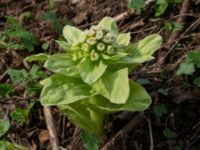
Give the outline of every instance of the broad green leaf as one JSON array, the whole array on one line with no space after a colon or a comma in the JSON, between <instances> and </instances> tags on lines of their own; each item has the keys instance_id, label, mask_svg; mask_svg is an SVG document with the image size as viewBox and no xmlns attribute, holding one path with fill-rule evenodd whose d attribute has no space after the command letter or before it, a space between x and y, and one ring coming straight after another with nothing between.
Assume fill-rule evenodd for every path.
<instances>
[{"instance_id":1,"label":"broad green leaf","mask_svg":"<svg viewBox=\"0 0 200 150\"><path fill-rule=\"evenodd\" d=\"M129 82L130 86L130 94L128 99L125 104L116 104L111 102L107 99L99 95L97 95L93 97L90 98L90 105L88 102L88 105L94 109L99 110L103 113L113 113L119 111L125 111L123 110L130 111L143 111L148 108L151 103L151 98L145 89L140 85L135 82L131 81Z\"/></svg>"},{"instance_id":2,"label":"broad green leaf","mask_svg":"<svg viewBox=\"0 0 200 150\"><path fill-rule=\"evenodd\" d=\"M91 110L91 109L83 106L85 105L81 103L83 102L81 101L74 103L70 105L58 105L59 109L68 117L68 119L81 128L89 132L94 133L98 135L101 135L103 130L103 119L104 115L102 114Z\"/></svg>"},{"instance_id":3,"label":"broad green leaf","mask_svg":"<svg viewBox=\"0 0 200 150\"><path fill-rule=\"evenodd\" d=\"M128 74L128 70L129 69L126 68L122 69L112 73L113 72L107 72L96 82L91 86L100 94L108 99L113 103L121 104L126 102L129 96L129 87Z\"/></svg>"},{"instance_id":4,"label":"broad green leaf","mask_svg":"<svg viewBox=\"0 0 200 150\"><path fill-rule=\"evenodd\" d=\"M115 21L110 17L104 17L99 23L98 25L101 26L101 27L109 32L113 33L114 34L118 34L119 33L117 25Z\"/></svg>"},{"instance_id":5,"label":"broad green leaf","mask_svg":"<svg viewBox=\"0 0 200 150\"><path fill-rule=\"evenodd\" d=\"M153 35L148 36L142 40L137 43L133 45L130 45L126 50L129 55L123 59L122 59L121 63L133 64L142 63L149 60L153 59L152 55L155 51L159 49L162 43L162 38L161 36L157 34L153 34Z\"/></svg>"},{"instance_id":6,"label":"broad green leaf","mask_svg":"<svg viewBox=\"0 0 200 150\"><path fill-rule=\"evenodd\" d=\"M162 15L166 10L168 6L168 2L165 0L156 0L156 5L155 9L156 11L155 16L158 17Z\"/></svg>"},{"instance_id":7,"label":"broad green leaf","mask_svg":"<svg viewBox=\"0 0 200 150\"><path fill-rule=\"evenodd\" d=\"M127 54L127 56L123 57L122 58L122 59L115 61L111 61L108 63L112 64L112 68L120 69L121 68L128 67L130 70L138 64L148 61L152 60L154 58L152 55L155 51L159 49L162 43L162 38L161 36L157 34L153 34L153 35L148 36L142 40L141 40L135 44L126 47L125 51Z\"/></svg>"},{"instance_id":8,"label":"broad green leaf","mask_svg":"<svg viewBox=\"0 0 200 150\"><path fill-rule=\"evenodd\" d=\"M182 62L178 69L176 73L178 76L185 75L183 74L188 75L192 75L195 70L195 67L193 62L191 62L193 61L188 58L186 58L186 60Z\"/></svg>"},{"instance_id":9,"label":"broad green leaf","mask_svg":"<svg viewBox=\"0 0 200 150\"><path fill-rule=\"evenodd\" d=\"M110 57L107 62L113 63L111 62L116 61L117 61L127 56L129 54L126 53L121 52L117 53L117 54Z\"/></svg>"},{"instance_id":10,"label":"broad green leaf","mask_svg":"<svg viewBox=\"0 0 200 150\"><path fill-rule=\"evenodd\" d=\"M72 79L74 78L67 77L61 74L54 74L54 75L40 82L44 87L43 88L41 92L40 98L42 105L48 106L53 105L58 105L74 103L75 102L89 97L95 94L91 92L91 88L86 84L85 84L77 79Z\"/></svg>"},{"instance_id":11,"label":"broad green leaf","mask_svg":"<svg viewBox=\"0 0 200 150\"><path fill-rule=\"evenodd\" d=\"M118 35L117 38L117 42L116 40L117 44L125 46L128 46L130 42L131 38L131 37L130 33L122 33Z\"/></svg>"},{"instance_id":12,"label":"broad green leaf","mask_svg":"<svg viewBox=\"0 0 200 150\"><path fill-rule=\"evenodd\" d=\"M134 56L135 55L139 54L143 56L146 55L152 55L155 51L159 49L162 43L162 37L160 35L156 34L151 34L153 35L150 35L141 40L135 44L133 46L131 50L131 52Z\"/></svg>"},{"instance_id":13,"label":"broad green leaf","mask_svg":"<svg viewBox=\"0 0 200 150\"><path fill-rule=\"evenodd\" d=\"M71 46L72 45L64 41L58 40L56 40L56 43L65 50L70 50Z\"/></svg>"},{"instance_id":14,"label":"broad green leaf","mask_svg":"<svg viewBox=\"0 0 200 150\"><path fill-rule=\"evenodd\" d=\"M44 53L39 53L41 54L32 55L25 58L26 61L30 62L34 61L43 62L47 59L48 55Z\"/></svg>"},{"instance_id":15,"label":"broad green leaf","mask_svg":"<svg viewBox=\"0 0 200 150\"><path fill-rule=\"evenodd\" d=\"M75 27L67 25L66 25L63 30L63 34L65 39L67 40L69 44L72 44L78 42L80 38L81 37L83 32L79 29Z\"/></svg>"},{"instance_id":16,"label":"broad green leaf","mask_svg":"<svg viewBox=\"0 0 200 150\"><path fill-rule=\"evenodd\" d=\"M131 81L130 82L130 94L126 104L123 107L124 110L133 111L142 111L148 108L151 103L151 98L145 89L140 85L135 82Z\"/></svg>"},{"instance_id":17,"label":"broad green leaf","mask_svg":"<svg viewBox=\"0 0 200 150\"><path fill-rule=\"evenodd\" d=\"M4 120L0 119L0 137L1 137L8 132L9 128L10 128L10 124L9 120Z\"/></svg>"},{"instance_id":18,"label":"broad green leaf","mask_svg":"<svg viewBox=\"0 0 200 150\"><path fill-rule=\"evenodd\" d=\"M21 146L11 143L7 141L0 141L0 150L29 150Z\"/></svg>"},{"instance_id":19,"label":"broad green leaf","mask_svg":"<svg viewBox=\"0 0 200 150\"><path fill-rule=\"evenodd\" d=\"M134 9L136 12L136 14L140 14L142 9L146 8L145 7L145 0L129 0L128 7L129 8Z\"/></svg>"},{"instance_id":20,"label":"broad green leaf","mask_svg":"<svg viewBox=\"0 0 200 150\"><path fill-rule=\"evenodd\" d=\"M77 77L78 75L78 70L76 65L66 53L57 53L59 54L55 54L48 57L44 65L44 67L55 73L60 73L67 76Z\"/></svg>"},{"instance_id":21,"label":"broad green leaf","mask_svg":"<svg viewBox=\"0 0 200 150\"><path fill-rule=\"evenodd\" d=\"M134 56L128 55L128 56L123 58L121 62L121 63L130 64L139 64L144 62L149 61L153 59L154 59L154 57L149 55L140 55Z\"/></svg>"},{"instance_id":22,"label":"broad green leaf","mask_svg":"<svg viewBox=\"0 0 200 150\"><path fill-rule=\"evenodd\" d=\"M107 65L105 65L102 61L94 62L90 61L92 60L85 58L87 59L83 59L80 63L78 67L79 68L79 72L84 82L89 83L87 84L91 84L97 81L104 73L106 71Z\"/></svg>"}]
</instances>

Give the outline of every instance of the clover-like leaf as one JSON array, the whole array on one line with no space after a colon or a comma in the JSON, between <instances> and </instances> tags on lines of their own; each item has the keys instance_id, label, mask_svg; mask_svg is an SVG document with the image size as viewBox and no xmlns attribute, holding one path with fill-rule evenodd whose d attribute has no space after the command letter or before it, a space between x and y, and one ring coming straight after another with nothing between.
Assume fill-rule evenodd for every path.
<instances>
[{"instance_id":1,"label":"clover-like leaf","mask_svg":"<svg viewBox=\"0 0 200 150\"><path fill-rule=\"evenodd\" d=\"M48 57L44 65L44 67L55 73L60 73L67 76L75 77L79 76L78 74L78 70L76 65L74 61L72 61L70 57L65 53L57 53L59 54L55 54Z\"/></svg>"},{"instance_id":2,"label":"clover-like leaf","mask_svg":"<svg viewBox=\"0 0 200 150\"><path fill-rule=\"evenodd\" d=\"M129 87L128 74L128 70L129 69L125 68L123 69L122 69L112 73L113 72L108 72L103 75L99 80L92 85L93 88L100 94L108 99L113 103L122 104L126 102L129 96Z\"/></svg>"},{"instance_id":3,"label":"clover-like leaf","mask_svg":"<svg viewBox=\"0 0 200 150\"><path fill-rule=\"evenodd\" d=\"M50 106L53 105L69 104L89 97L95 94L96 93L91 93L91 88L86 84L85 84L77 79L72 79L74 78L67 77L61 74L54 74L54 75L40 82L42 86L43 85L44 86L41 92L40 98L42 105Z\"/></svg>"},{"instance_id":4,"label":"clover-like leaf","mask_svg":"<svg viewBox=\"0 0 200 150\"><path fill-rule=\"evenodd\" d=\"M98 25L101 26L101 27L109 32L116 34L118 34L119 33L117 25L115 21L110 17L104 17L99 23Z\"/></svg>"},{"instance_id":5,"label":"clover-like leaf","mask_svg":"<svg viewBox=\"0 0 200 150\"><path fill-rule=\"evenodd\" d=\"M103 61L93 62L90 60L86 58L87 59L83 59L80 63L78 69L79 67L79 71L82 78L84 82L89 83L87 84L91 84L98 80L104 73L106 71L107 65L104 64Z\"/></svg>"},{"instance_id":6,"label":"clover-like leaf","mask_svg":"<svg viewBox=\"0 0 200 150\"><path fill-rule=\"evenodd\" d=\"M72 44L78 42L83 33L80 29L77 28L72 26L66 25L63 30L63 34L65 39L67 40L69 44Z\"/></svg>"}]
</instances>

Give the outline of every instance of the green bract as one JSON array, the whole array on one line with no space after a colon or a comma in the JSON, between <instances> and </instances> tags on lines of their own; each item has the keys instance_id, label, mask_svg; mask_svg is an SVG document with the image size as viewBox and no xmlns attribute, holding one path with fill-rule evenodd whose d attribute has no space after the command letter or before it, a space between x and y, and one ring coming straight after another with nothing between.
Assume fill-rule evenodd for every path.
<instances>
[{"instance_id":1,"label":"green bract","mask_svg":"<svg viewBox=\"0 0 200 150\"><path fill-rule=\"evenodd\" d=\"M125 110L130 111L143 111L151 104L151 98L143 87L135 82L129 80L128 73L139 64L153 59L152 55L156 50L160 48L162 42L162 38L156 34L151 35L134 44L130 44L131 37L129 33L119 33L116 23L109 17L105 17L98 25L94 26L87 30L83 31L71 26L64 26L63 33L65 40L56 42L67 51L64 53L60 53L52 55L43 55L45 54L31 56L26 59L30 61L45 61L44 66L46 68L54 73L52 76L42 81L43 88L40 97L42 105L49 106L56 105L73 123L86 130L100 135L103 131L103 123L105 115Z\"/></svg>"}]
</instances>

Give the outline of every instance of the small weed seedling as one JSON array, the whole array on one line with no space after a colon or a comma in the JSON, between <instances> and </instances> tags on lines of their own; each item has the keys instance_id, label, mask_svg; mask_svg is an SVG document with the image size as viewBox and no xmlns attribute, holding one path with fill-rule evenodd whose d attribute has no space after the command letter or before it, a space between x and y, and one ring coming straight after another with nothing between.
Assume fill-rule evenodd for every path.
<instances>
[{"instance_id":1,"label":"small weed seedling","mask_svg":"<svg viewBox=\"0 0 200 150\"><path fill-rule=\"evenodd\" d=\"M183 30L184 26L185 25L174 22L167 22L166 24L165 22L164 28L165 30L174 32L177 31Z\"/></svg>"},{"instance_id":2,"label":"small weed seedling","mask_svg":"<svg viewBox=\"0 0 200 150\"><path fill-rule=\"evenodd\" d=\"M158 17L165 13L167 9L169 4L178 4L182 3L182 0L155 0L155 16ZM145 9L146 3L149 1L145 0L129 0L128 4L128 8L134 9L138 15L142 13L140 12Z\"/></svg>"},{"instance_id":3,"label":"small weed seedling","mask_svg":"<svg viewBox=\"0 0 200 150\"><path fill-rule=\"evenodd\" d=\"M176 74L179 76L184 75L192 75L195 71L196 70L199 68L200 68L200 52L198 51L191 51L190 53L189 51L185 59L181 64L178 69ZM196 77L193 82L196 86L200 88L200 77Z\"/></svg>"},{"instance_id":4,"label":"small weed seedling","mask_svg":"<svg viewBox=\"0 0 200 150\"><path fill-rule=\"evenodd\" d=\"M53 75L40 82L43 87L40 97L42 105L47 106L56 106L76 125L85 130L98 136L103 134L103 129L104 119L106 115L125 110L130 111L142 111L148 108L151 103L151 98L144 88L136 82L129 80L128 75L136 66L142 63L153 59L152 54L161 47L162 39L159 35L155 34L148 36L142 40L134 44L130 44L130 33L119 33L117 26L113 19L109 17L104 17L97 26L93 26L89 29L82 31L72 26L66 25L63 30L63 35L65 39L61 41L57 41L59 45L65 49L66 53L58 53L53 55L37 54L39 55L30 56L25 59L28 61L44 61L44 67L53 72Z\"/></svg>"},{"instance_id":5,"label":"small weed seedling","mask_svg":"<svg viewBox=\"0 0 200 150\"><path fill-rule=\"evenodd\" d=\"M39 70L39 66L35 65L34 64L28 73L25 69L20 69L20 70L9 68L7 71L7 72L9 75L11 79L14 84L22 84L26 85L26 91L29 96L32 96L38 92L41 88L40 84L38 84L37 79L42 79L46 77L45 73Z\"/></svg>"},{"instance_id":6,"label":"small weed seedling","mask_svg":"<svg viewBox=\"0 0 200 150\"><path fill-rule=\"evenodd\" d=\"M21 25L18 22L13 16L8 16L7 19L7 28L5 32L1 32L0 35L0 48L20 49L25 49L29 51L33 51L35 46L39 45L38 44L38 40L32 33L28 31Z\"/></svg>"},{"instance_id":7,"label":"small weed seedling","mask_svg":"<svg viewBox=\"0 0 200 150\"><path fill-rule=\"evenodd\" d=\"M10 123L8 119L0 119L0 137L1 137L5 134L6 134L10 127Z\"/></svg>"},{"instance_id":8,"label":"small weed seedling","mask_svg":"<svg viewBox=\"0 0 200 150\"><path fill-rule=\"evenodd\" d=\"M27 149L22 146L11 143L7 141L0 141L0 149L3 150L25 150Z\"/></svg>"}]
</instances>

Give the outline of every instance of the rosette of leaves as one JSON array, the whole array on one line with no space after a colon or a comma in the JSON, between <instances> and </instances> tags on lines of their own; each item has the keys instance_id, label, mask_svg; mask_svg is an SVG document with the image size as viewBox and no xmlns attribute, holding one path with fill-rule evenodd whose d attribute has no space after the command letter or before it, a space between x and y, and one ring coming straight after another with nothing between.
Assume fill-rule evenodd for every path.
<instances>
[{"instance_id":1,"label":"rosette of leaves","mask_svg":"<svg viewBox=\"0 0 200 150\"><path fill-rule=\"evenodd\" d=\"M42 105L47 106L55 105L75 124L81 128L98 135L102 135L103 129L104 119L106 115L120 111L126 110L129 111L144 111L151 103L151 98L144 88L136 82L129 80L128 75L136 66L142 63L153 59L152 54L161 47L162 39L159 35L155 34L148 36L142 40L134 44L130 44L130 33L119 33L117 26L113 19L109 17L104 17L97 26L93 26L89 29L82 31L75 27L67 25L64 27L63 32L64 40L56 41L60 46L66 50L66 53L59 53L51 55L41 54L30 56L25 60L30 61L44 61L44 67L53 72L53 75L40 82L43 86L40 97Z\"/></svg>"}]
</instances>

